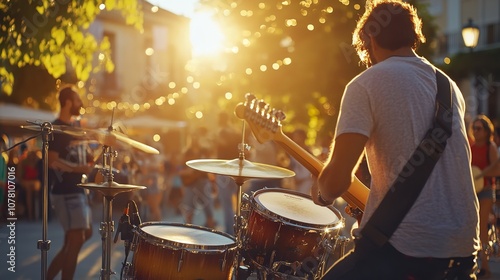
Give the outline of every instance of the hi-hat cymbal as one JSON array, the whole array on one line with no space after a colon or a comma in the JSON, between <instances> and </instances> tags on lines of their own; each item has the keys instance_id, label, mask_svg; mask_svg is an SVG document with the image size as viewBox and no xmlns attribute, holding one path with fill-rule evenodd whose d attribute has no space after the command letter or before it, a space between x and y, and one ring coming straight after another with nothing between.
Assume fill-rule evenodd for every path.
<instances>
[{"instance_id":1,"label":"hi-hat cymbal","mask_svg":"<svg viewBox=\"0 0 500 280\"><path fill-rule=\"evenodd\" d=\"M291 177L295 175L293 171L283 168L260 163L253 163L244 159L242 160L238 159L228 160L206 159L200 159L198 160L191 160L185 163L192 168L204 172L225 175L233 177L252 178L273 179L277 179Z\"/></svg>"},{"instance_id":2,"label":"hi-hat cymbal","mask_svg":"<svg viewBox=\"0 0 500 280\"><path fill-rule=\"evenodd\" d=\"M125 184L120 184L115 182L111 182L111 185L109 182L105 182L101 184L91 183L78 184L79 187L82 187L87 189L92 190L100 191L103 195L108 196L113 196L119 193L124 192L138 190L147 188L144 186L133 185Z\"/></svg>"}]
</instances>

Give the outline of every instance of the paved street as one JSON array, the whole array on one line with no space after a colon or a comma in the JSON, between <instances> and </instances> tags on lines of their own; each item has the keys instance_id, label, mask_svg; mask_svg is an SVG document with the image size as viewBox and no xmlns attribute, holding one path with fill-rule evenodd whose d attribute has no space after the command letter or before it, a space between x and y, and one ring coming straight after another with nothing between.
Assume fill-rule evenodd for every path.
<instances>
[{"instance_id":1,"label":"paved street","mask_svg":"<svg viewBox=\"0 0 500 280\"><path fill-rule=\"evenodd\" d=\"M7 263L9 251L8 239L10 230L7 226L3 225L0 230L0 279L15 279L24 280L41 278L41 252L37 247L37 241L42 238L42 225L41 221L35 222L17 221L14 235L16 243L15 252L15 273L8 270L11 266ZM102 246L101 235L99 231L99 227L102 216L102 209L100 205L94 206L94 233L91 239L84 246L80 253L75 278L79 280L94 279L99 279L102 262ZM61 246L63 239L63 232L57 220L53 219L48 223L48 238L51 242L51 247L48 253L48 265ZM118 239L118 242L112 246L111 258L111 269L117 273L110 278L112 279L120 279L120 272L124 258L124 242ZM167 207L164 211L164 223L183 223L182 216L176 214L174 210ZM500 259L492 259L491 266L493 270L493 277L489 279L500 279ZM215 213L216 220L219 226L223 224L221 207L217 207ZM200 225L204 223L204 217L200 210L195 216L194 223ZM118 222L122 209L114 208L114 215L115 229ZM132 262L132 252L128 258L128 262ZM350 227L348 219L346 229Z\"/></svg>"}]
</instances>

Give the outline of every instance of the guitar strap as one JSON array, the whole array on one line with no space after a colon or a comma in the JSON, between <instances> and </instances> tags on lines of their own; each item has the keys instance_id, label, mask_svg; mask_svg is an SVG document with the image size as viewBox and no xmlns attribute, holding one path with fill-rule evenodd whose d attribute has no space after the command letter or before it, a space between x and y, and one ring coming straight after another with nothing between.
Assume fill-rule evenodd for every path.
<instances>
[{"instance_id":1,"label":"guitar strap","mask_svg":"<svg viewBox=\"0 0 500 280\"><path fill-rule=\"evenodd\" d=\"M380 248L387 242L413 205L422 190L434 167L446 147L447 139L452 135L452 123L453 113L451 89L451 85L447 78L436 68L437 89L435 117L432 128L428 130L426 135L417 148L402 170L376 210L361 230L361 243L367 244L360 244L356 243L356 245L367 246L373 249Z\"/></svg>"}]
</instances>

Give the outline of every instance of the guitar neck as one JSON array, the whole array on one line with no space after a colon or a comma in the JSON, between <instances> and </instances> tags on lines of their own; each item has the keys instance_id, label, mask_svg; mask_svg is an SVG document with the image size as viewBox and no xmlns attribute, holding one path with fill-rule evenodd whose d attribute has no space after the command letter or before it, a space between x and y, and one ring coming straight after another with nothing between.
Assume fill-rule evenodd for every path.
<instances>
[{"instance_id":1,"label":"guitar neck","mask_svg":"<svg viewBox=\"0 0 500 280\"><path fill-rule=\"evenodd\" d=\"M318 177L324 165L321 161L305 150L287 136L282 133L276 133L274 136L274 141L278 143L282 147L293 157L298 160L301 164L309 170L311 174ZM364 211L369 192L369 189L356 177L355 177L349 188L341 197L352 207L355 207L362 211Z\"/></svg>"}]
</instances>

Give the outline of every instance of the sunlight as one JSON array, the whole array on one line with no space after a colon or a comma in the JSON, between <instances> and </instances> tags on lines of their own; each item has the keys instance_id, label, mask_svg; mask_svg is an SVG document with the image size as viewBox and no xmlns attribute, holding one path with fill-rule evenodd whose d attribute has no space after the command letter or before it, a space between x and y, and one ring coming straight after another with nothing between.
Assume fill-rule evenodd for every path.
<instances>
[{"instance_id":1,"label":"sunlight","mask_svg":"<svg viewBox=\"0 0 500 280\"><path fill-rule=\"evenodd\" d=\"M192 46L192 53L194 57L201 56L208 56L215 55L223 51L222 43L224 38L223 34L218 23L214 21L209 13L196 13L191 17L190 34L190 38Z\"/></svg>"}]
</instances>

